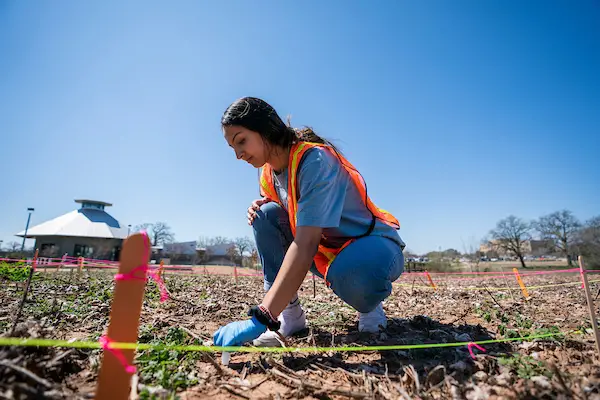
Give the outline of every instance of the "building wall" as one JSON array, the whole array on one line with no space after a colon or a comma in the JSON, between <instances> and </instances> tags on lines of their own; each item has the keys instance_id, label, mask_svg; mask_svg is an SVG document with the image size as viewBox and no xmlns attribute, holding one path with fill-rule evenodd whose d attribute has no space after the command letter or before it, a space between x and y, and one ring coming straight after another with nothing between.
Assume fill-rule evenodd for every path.
<instances>
[{"instance_id":1,"label":"building wall","mask_svg":"<svg viewBox=\"0 0 600 400\"><path fill-rule=\"evenodd\" d=\"M524 255L532 255L536 256L547 255L551 253L552 251L553 242L550 240L529 240L522 243L522 250ZM487 255L490 253L494 253L500 256L508 255L508 252L497 246L498 240L493 240L488 242L480 244L480 252Z\"/></svg>"},{"instance_id":2,"label":"building wall","mask_svg":"<svg viewBox=\"0 0 600 400\"><path fill-rule=\"evenodd\" d=\"M46 236L45 236L36 238L35 248L40 250L39 257L53 257L60 258L66 253L70 256L82 256L91 258L117 261L123 240L119 239L90 238L84 237ZM81 253L81 250L85 250L84 245L92 252ZM80 253L75 251L80 249Z\"/></svg>"}]
</instances>

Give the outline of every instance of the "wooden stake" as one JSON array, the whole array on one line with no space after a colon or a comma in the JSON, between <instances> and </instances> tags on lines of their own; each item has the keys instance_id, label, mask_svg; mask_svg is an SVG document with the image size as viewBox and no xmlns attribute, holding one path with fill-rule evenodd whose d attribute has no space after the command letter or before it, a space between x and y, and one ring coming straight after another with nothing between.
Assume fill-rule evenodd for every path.
<instances>
[{"instance_id":1,"label":"wooden stake","mask_svg":"<svg viewBox=\"0 0 600 400\"><path fill-rule=\"evenodd\" d=\"M592 299L589 287L589 284L585 270L582 257L579 255L578 260L580 271L582 276L585 293L589 310L590 317L592 324L593 331L595 336L596 348L600 356L600 334L598 328L594 303Z\"/></svg>"},{"instance_id":2,"label":"wooden stake","mask_svg":"<svg viewBox=\"0 0 600 400\"><path fill-rule=\"evenodd\" d=\"M505 274L505 271L503 266L499 267L501 268L502 273L506 286L508 289L510 295L513 302L515 302L515 299L513 294L512 289L509 285L508 280Z\"/></svg>"},{"instance_id":3,"label":"wooden stake","mask_svg":"<svg viewBox=\"0 0 600 400\"><path fill-rule=\"evenodd\" d=\"M437 288L432 279L430 275L427 270L425 270L425 274L428 279L429 282L432 288L433 287L436 291L437 289Z\"/></svg>"},{"instance_id":4,"label":"wooden stake","mask_svg":"<svg viewBox=\"0 0 600 400\"><path fill-rule=\"evenodd\" d=\"M524 297L527 299L529 298L529 294L525 285L519 273L517 268L513 268L513 271L520 286Z\"/></svg>"},{"instance_id":5,"label":"wooden stake","mask_svg":"<svg viewBox=\"0 0 600 400\"><path fill-rule=\"evenodd\" d=\"M36 250L29 273L24 290L23 296L18 309L15 317L13 323L10 334L12 336L15 330L27 297L33 275L35 271L38 254L38 248Z\"/></svg>"},{"instance_id":6,"label":"wooden stake","mask_svg":"<svg viewBox=\"0 0 600 400\"><path fill-rule=\"evenodd\" d=\"M110 321L107 332L107 337L115 342L137 343L140 316L146 282L140 279L116 280L110 317ZM113 400L128 399L130 392L130 385L131 375L125 371L124 367L119 361L115 355L108 351L104 351L96 389L96 400ZM142 233L137 233L128 237L123 244L119 269L119 274L127 274L137 267L147 265L149 258L149 243L148 236ZM134 349L120 349L128 363L132 365L134 356ZM146 278L146 271L136 271L136 276Z\"/></svg>"},{"instance_id":7,"label":"wooden stake","mask_svg":"<svg viewBox=\"0 0 600 400\"><path fill-rule=\"evenodd\" d=\"M163 278L164 270L164 260L161 259L159 268L158 273L159 278L161 279Z\"/></svg>"}]
</instances>

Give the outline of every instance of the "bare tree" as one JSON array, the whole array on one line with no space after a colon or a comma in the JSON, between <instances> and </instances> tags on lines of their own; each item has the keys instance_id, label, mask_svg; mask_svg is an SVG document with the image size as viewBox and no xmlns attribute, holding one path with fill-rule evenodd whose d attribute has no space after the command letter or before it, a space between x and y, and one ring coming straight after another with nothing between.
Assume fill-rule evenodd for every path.
<instances>
[{"instance_id":1,"label":"bare tree","mask_svg":"<svg viewBox=\"0 0 600 400\"><path fill-rule=\"evenodd\" d=\"M217 245L226 244L231 242L231 240L225 237L219 236L217 236L211 239L211 245Z\"/></svg>"},{"instance_id":2,"label":"bare tree","mask_svg":"<svg viewBox=\"0 0 600 400\"><path fill-rule=\"evenodd\" d=\"M14 252L20 250L21 244L15 241L12 241L8 243L7 244L9 251Z\"/></svg>"},{"instance_id":3,"label":"bare tree","mask_svg":"<svg viewBox=\"0 0 600 400\"><path fill-rule=\"evenodd\" d=\"M199 247L205 247L224 244L231 243L231 240L225 237L221 236L210 237L206 236L200 236L197 243Z\"/></svg>"},{"instance_id":4,"label":"bare tree","mask_svg":"<svg viewBox=\"0 0 600 400\"><path fill-rule=\"evenodd\" d=\"M258 272L258 266L259 256L258 252L256 248L254 248L251 252L249 259L252 268L255 265Z\"/></svg>"},{"instance_id":5,"label":"bare tree","mask_svg":"<svg viewBox=\"0 0 600 400\"><path fill-rule=\"evenodd\" d=\"M248 237L236 237L233 242L238 251L239 255L243 257L246 253L250 253L254 247L254 242Z\"/></svg>"},{"instance_id":6,"label":"bare tree","mask_svg":"<svg viewBox=\"0 0 600 400\"><path fill-rule=\"evenodd\" d=\"M174 240L174 235L170 227L166 223L162 222L158 222L154 223L144 223L136 226L135 229L137 232L143 230L147 232L150 238L151 244L153 246L161 245L167 243L172 243Z\"/></svg>"},{"instance_id":7,"label":"bare tree","mask_svg":"<svg viewBox=\"0 0 600 400\"><path fill-rule=\"evenodd\" d=\"M514 255L518 257L523 268L527 268L524 259L524 250L523 246L526 241L531 240L531 224L513 215L511 215L506 218L501 220L497 223L496 228L491 230L490 234L492 246L514 254Z\"/></svg>"},{"instance_id":8,"label":"bare tree","mask_svg":"<svg viewBox=\"0 0 600 400\"><path fill-rule=\"evenodd\" d=\"M577 235L576 244L578 252L585 258L586 264L590 267L595 267L600 265L600 216L597 216L587 221Z\"/></svg>"},{"instance_id":9,"label":"bare tree","mask_svg":"<svg viewBox=\"0 0 600 400\"><path fill-rule=\"evenodd\" d=\"M138 232L143 231L147 231L145 232L150 233L150 229L152 225L153 224L147 223L142 223L144 224L137 225L134 227L134 231Z\"/></svg>"},{"instance_id":10,"label":"bare tree","mask_svg":"<svg viewBox=\"0 0 600 400\"><path fill-rule=\"evenodd\" d=\"M174 241L174 235L170 227L166 223L162 222L158 222L153 224L151 228L151 234L154 247L155 246L160 244L171 243Z\"/></svg>"},{"instance_id":11,"label":"bare tree","mask_svg":"<svg viewBox=\"0 0 600 400\"><path fill-rule=\"evenodd\" d=\"M567 259L569 267L572 265L572 261L570 252L570 248L574 241L581 224L575 216L569 210L563 210L541 217L535 224L535 228L541 235L542 239L548 239L553 240L556 247Z\"/></svg>"},{"instance_id":12,"label":"bare tree","mask_svg":"<svg viewBox=\"0 0 600 400\"><path fill-rule=\"evenodd\" d=\"M227 254L230 258L233 263L241 265L242 258L237 247L233 244L227 249Z\"/></svg>"},{"instance_id":13,"label":"bare tree","mask_svg":"<svg viewBox=\"0 0 600 400\"><path fill-rule=\"evenodd\" d=\"M204 255L201 261L207 261L213 254L210 246L214 246L233 243L230 239L222 236L211 237L205 236L200 236L197 242L197 247L205 249ZM235 244L231 244L234 250L228 249L228 254L232 259L237 258L237 247Z\"/></svg>"}]
</instances>

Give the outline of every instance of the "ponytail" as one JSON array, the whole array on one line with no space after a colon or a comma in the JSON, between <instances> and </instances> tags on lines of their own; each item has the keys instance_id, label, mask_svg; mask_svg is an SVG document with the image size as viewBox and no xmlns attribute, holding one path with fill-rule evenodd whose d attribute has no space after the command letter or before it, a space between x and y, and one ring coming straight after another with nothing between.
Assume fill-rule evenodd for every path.
<instances>
[{"instance_id":1,"label":"ponytail","mask_svg":"<svg viewBox=\"0 0 600 400\"><path fill-rule=\"evenodd\" d=\"M328 140L316 134L312 128L305 126L301 128L295 128L291 127L291 121L288 115L287 122L288 127L294 134L295 138L294 142L310 142L315 143L324 144L330 147L337 153L342 154L335 145Z\"/></svg>"}]
</instances>

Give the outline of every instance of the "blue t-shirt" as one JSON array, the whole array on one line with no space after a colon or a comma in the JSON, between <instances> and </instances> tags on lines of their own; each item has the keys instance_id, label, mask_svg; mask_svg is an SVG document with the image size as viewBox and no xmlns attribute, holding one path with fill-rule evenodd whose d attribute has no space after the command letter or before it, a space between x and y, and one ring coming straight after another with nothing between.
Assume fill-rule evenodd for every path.
<instances>
[{"instance_id":1,"label":"blue t-shirt","mask_svg":"<svg viewBox=\"0 0 600 400\"><path fill-rule=\"evenodd\" d=\"M298 184L299 192L298 197L297 226L317 226L323 228L323 234L327 239L327 243L322 243L330 247L340 247L350 237L362 235L368 231L372 220L372 215L363 202L357 189L349 175L337 157L326 149L315 147L306 151L301 161L298 174ZM386 237L394 241L404 248L405 246L396 229L377 219L371 235L377 235ZM278 174L273 173L275 188L283 205L287 209L287 188L288 172L287 168Z\"/></svg>"}]
</instances>

